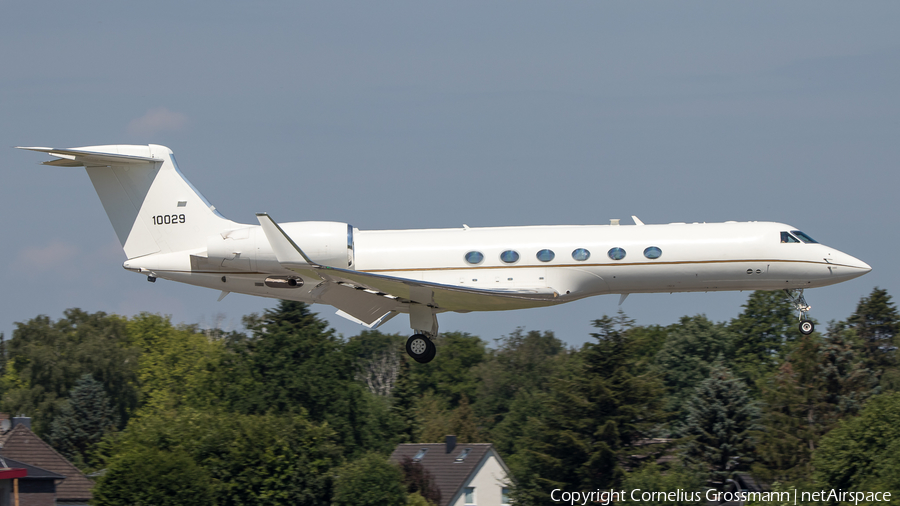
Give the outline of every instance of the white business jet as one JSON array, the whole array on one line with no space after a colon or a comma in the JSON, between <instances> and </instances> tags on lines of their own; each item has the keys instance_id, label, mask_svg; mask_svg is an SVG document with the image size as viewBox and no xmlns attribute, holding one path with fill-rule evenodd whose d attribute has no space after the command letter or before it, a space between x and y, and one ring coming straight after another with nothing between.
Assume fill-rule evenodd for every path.
<instances>
[{"instance_id":1,"label":"white business jet","mask_svg":"<svg viewBox=\"0 0 900 506\"><path fill-rule=\"evenodd\" d=\"M601 226L543 226L365 231L337 222L302 222L278 223L265 213L256 214L260 225L239 224L223 217L181 174L171 150L161 145L110 145L65 149L25 147L57 157L45 165L86 168L126 254L125 269L145 275L150 282L160 278L221 290L221 297L233 292L335 306L339 315L373 329L401 313L408 314L414 333L405 346L410 356L421 363L432 361L436 352L432 339L438 335L437 313L506 310L555 305L600 294L621 294L620 303L630 293L744 290L783 290L790 296L799 315L801 333L810 334L814 329L802 291L853 279L872 270L869 265L849 255L823 245L788 224L760 222L646 225L633 216L635 226L618 226L618 219Z\"/></svg>"}]
</instances>

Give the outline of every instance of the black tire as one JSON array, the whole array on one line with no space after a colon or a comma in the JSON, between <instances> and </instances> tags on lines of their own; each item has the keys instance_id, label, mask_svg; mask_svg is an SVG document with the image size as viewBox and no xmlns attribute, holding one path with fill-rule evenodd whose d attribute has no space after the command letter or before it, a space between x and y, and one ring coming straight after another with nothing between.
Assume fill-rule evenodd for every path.
<instances>
[{"instance_id":1,"label":"black tire","mask_svg":"<svg viewBox=\"0 0 900 506\"><path fill-rule=\"evenodd\" d=\"M802 320L799 325L800 332L804 335L809 335L814 332L815 326L813 322L809 320Z\"/></svg>"},{"instance_id":2,"label":"black tire","mask_svg":"<svg viewBox=\"0 0 900 506\"><path fill-rule=\"evenodd\" d=\"M433 342L424 335L422 334L413 334L408 340L406 344L406 350L409 356L420 363L427 363L433 360L436 354L436 348Z\"/></svg>"}]
</instances>

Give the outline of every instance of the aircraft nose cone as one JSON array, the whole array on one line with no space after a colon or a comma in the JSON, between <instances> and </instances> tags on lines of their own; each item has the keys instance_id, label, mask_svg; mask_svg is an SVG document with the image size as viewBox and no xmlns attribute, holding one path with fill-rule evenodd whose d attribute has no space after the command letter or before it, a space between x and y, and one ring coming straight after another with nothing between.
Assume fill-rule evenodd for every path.
<instances>
[{"instance_id":1,"label":"aircraft nose cone","mask_svg":"<svg viewBox=\"0 0 900 506\"><path fill-rule=\"evenodd\" d=\"M871 266L863 261L852 256L841 252L836 252L838 256L836 260L842 264L849 268L847 273L854 278L864 275L872 270Z\"/></svg>"},{"instance_id":2,"label":"aircraft nose cone","mask_svg":"<svg viewBox=\"0 0 900 506\"><path fill-rule=\"evenodd\" d=\"M869 272L873 269L868 264L858 259L851 257L854 261L855 263L852 265L856 268L861 270L863 275L864 274Z\"/></svg>"}]
</instances>

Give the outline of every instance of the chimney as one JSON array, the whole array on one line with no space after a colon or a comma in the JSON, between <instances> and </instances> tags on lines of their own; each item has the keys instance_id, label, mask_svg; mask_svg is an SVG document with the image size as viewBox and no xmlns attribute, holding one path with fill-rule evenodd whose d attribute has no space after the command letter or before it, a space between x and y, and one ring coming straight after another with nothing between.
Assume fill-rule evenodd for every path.
<instances>
[{"instance_id":1,"label":"chimney","mask_svg":"<svg viewBox=\"0 0 900 506\"><path fill-rule=\"evenodd\" d=\"M446 453L448 454L452 452L456 445L456 436L452 435L449 435L445 437L446 447Z\"/></svg>"},{"instance_id":2,"label":"chimney","mask_svg":"<svg viewBox=\"0 0 900 506\"><path fill-rule=\"evenodd\" d=\"M30 430L31 428L31 418L21 415L17 417L13 417L12 422L12 427L14 428L18 425L22 424L23 425Z\"/></svg>"}]
</instances>

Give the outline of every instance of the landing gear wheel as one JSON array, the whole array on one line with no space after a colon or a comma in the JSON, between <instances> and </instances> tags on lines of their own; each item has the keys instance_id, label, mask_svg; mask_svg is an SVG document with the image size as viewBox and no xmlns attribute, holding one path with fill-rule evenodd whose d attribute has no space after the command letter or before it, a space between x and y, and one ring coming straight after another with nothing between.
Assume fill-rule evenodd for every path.
<instances>
[{"instance_id":1,"label":"landing gear wheel","mask_svg":"<svg viewBox=\"0 0 900 506\"><path fill-rule=\"evenodd\" d=\"M810 335L815 329L814 323L809 320L802 320L799 325L800 332L804 335Z\"/></svg>"},{"instance_id":2,"label":"landing gear wheel","mask_svg":"<svg viewBox=\"0 0 900 506\"><path fill-rule=\"evenodd\" d=\"M408 340L406 344L406 350L410 357L420 363L427 363L433 360L436 354L436 348L433 342L428 337L423 334L413 334Z\"/></svg>"}]
</instances>

